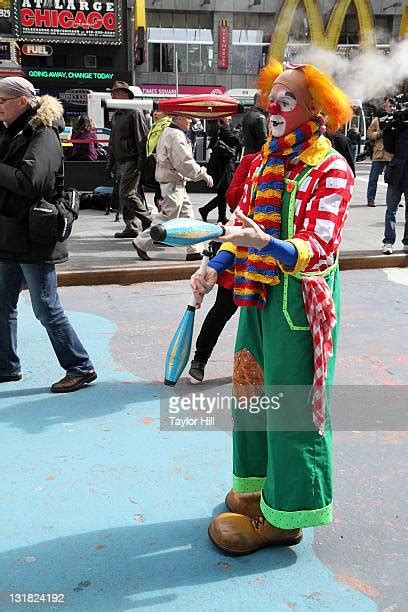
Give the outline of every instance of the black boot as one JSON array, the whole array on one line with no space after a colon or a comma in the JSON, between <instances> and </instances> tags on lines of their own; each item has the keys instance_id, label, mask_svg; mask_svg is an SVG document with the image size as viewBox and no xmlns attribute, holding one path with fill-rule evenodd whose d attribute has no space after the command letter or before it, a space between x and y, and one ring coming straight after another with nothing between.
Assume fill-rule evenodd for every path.
<instances>
[{"instance_id":1,"label":"black boot","mask_svg":"<svg viewBox=\"0 0 408 612\"><path fill-rule=\"evenodd\" d=\"M202 382L204 377L204 371L206 364L206 363L193 360L192 360L189 372L189 375L196 380L200 382Z\"/></svg>"},{"instance_id":2,"label":"black boot","mask_svg":"<svg viewBox=\"0 0 408 612\"><path fill-rule=\"evenodd\" d=\"M208 212L205 207L202 207L198 209L199 213L202 218L203 221L206 222L207 222L207 218L209 213Z\"/></svg>"},{"instance_id":3,"label":"black boot","mask_svg":"<svg viewBox=\"0 0 408 612\"><path fill-rule=\"evenodd\" d=\"M114 234L114 238L136 238L138 235L138 231L132 228L127 226L122 232L117 232Z\"/></svg>"}]
</instances>

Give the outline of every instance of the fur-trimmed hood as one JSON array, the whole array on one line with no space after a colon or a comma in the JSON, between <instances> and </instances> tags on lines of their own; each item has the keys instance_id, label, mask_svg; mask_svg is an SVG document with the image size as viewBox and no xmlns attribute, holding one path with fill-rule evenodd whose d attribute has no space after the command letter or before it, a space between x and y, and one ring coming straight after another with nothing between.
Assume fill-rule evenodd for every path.
<instances>
[{"instance_id":1,"label":"fur-trimmed hood","mask_svg":"<svg viewBox=\"0 0 408 612\"><path fill-rule=\"evenodd\" d=\"M60 101L54 97L49 95L45 95L37 98L39 105L34 116L30 119L29 124L34 128L42 126L52 127L59 123L63 117L63 107Z\"/></svg>"}]
</instances>

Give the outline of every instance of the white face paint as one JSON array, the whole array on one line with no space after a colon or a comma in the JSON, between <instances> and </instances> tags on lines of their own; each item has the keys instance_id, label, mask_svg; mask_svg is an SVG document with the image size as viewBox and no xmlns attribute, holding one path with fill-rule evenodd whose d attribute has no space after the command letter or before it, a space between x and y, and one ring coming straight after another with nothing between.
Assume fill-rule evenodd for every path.
<instances>
[{"instance_id":1,"label":"white face paint","mask_svg":"<svg viewBox=\"0 0 408 612\"><path fill-rule=\"evenodd\" d=\"M282 112L290 112L294 110L297 104L297 101L295 97L291 92L286 91L282 91L277 94L276 101L280 107Z\"/></svg>"},{"instance_id":2,"label":"white face paint","mask_svg":"<svg viewBox=\"0 0 408 612\"><path fill-rule=\"evenodd\" d=\"M271 115L270 118L270 130L273 136L276 137L280 137L284 135L286 127L286 123L284 119L281 115Z\"/></svg>"},{"instance_id":3,"label":"white face paint","mask_svg":"<svg viewBox=\"0 0 408 612\"><path fill-rule=\"evenodd\" d=\"M310 114L305 111L302 106L297 100L295 94L282 84L278 83L273 86L270 96L270 103L268 109L270 116L270 126L271 132L274 137L280 137L292 132L298 127L310 119Z\"/></svg>"},{"instance_id":4,"label":"white face paint","mask_svg":"<svg viewBox=\"0 0 408 612\"><path fill-rule=\"evenodd\" d=\"M296 99L292 93L287 91L281 91L275 96L272 94L270 99L271 103L275 103L281 112L284 113L293 111L297 104ZM280 137L285 134L286 126L286 122L284 118L281 114L272 114L270 117L270 129L274 137Z\"/></svg>"}]
</instances>

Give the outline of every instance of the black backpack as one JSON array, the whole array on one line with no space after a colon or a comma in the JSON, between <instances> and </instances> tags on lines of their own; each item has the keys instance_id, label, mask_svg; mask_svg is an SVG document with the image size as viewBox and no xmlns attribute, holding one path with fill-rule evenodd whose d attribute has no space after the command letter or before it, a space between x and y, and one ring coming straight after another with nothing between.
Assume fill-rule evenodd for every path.
<instances>
[{"instance_id":1,"label":"black backpack","mask_svg":"<svg viewBox=\"0 0 408 612\"><path fill-rule=\"evenodd\" d=\"M156 163L155 150L154 152L148 156L145 160L142 171L140 182L142 186L154 189L155 191L159 187L159 183L155 180Z\"/></svg>"}]
</instances>

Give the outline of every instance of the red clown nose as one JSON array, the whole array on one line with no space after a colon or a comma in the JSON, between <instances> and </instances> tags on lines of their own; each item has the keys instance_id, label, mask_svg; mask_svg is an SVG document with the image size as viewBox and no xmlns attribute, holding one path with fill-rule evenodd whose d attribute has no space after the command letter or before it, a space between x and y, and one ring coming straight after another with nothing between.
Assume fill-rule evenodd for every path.
<instances>
[{"instance_id":1,"label":"red clown nose","mask_svg":"<svg viewBox=\"0 0 408 612\"><path fill-rule=\"evenodd\" d=\"M268 113L271 115L275 115L280 114L280 107L277 102L273 101L272 103L271 101L268 107Z\"/></svg>"}]
</instances>

